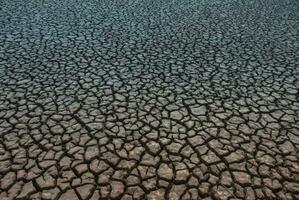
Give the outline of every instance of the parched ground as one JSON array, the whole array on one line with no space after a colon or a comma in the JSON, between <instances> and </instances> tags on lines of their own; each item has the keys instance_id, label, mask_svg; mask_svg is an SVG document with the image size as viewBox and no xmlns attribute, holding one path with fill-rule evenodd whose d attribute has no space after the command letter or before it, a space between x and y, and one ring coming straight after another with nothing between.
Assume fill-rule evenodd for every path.
<instances>
[{"instance_id":1,"label":"parched ground","mask_svg":"<svg viewBox=\"0 0 299 200\"><path fill-rule=\"evenodd\" d=\"M203 199L207 200L244 199L299 199L299 2L294 0L69 0L0 0L0 200L22 200L39 199L48 200L119 199L123 200L138 199Z\"/></svg>"}]
</instances>

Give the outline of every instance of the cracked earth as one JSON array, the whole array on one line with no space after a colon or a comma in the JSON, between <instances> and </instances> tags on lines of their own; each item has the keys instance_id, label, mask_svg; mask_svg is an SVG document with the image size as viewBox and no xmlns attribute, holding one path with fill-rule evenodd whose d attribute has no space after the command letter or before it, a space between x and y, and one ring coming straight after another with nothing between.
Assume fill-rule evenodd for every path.
<instances>
[{"instance_id":1,"label":"cracked earth","mask_svg":"<svg viewBox=\"0 0 299 200\"><path fill-rule=\"evenodd\" d=\"M52 200L119 199L123 200L140 199L196 199L215 200L238 199L299 199L299 45L298 41L299 21L299 3L295 0L250 0L246 1L236 0L187 0L183 1L173 0L104 0L100 1L56 0L0 1L0 200L7 200Z\"/></svg>"}]
</instances>

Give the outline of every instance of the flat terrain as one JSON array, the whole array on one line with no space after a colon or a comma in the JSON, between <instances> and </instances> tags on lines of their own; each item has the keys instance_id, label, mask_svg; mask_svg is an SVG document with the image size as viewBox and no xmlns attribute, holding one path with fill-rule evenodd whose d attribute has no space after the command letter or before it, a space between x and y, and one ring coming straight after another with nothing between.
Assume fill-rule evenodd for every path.
<instances>
[{"instance_id":1,"label":"flat terrain","mask_svg":"<svg viewBox=\"0 0 299 200\"><path fill-rule=\"evenodd\" d=\"M47 200L150 199L154 200L173 199L203 199L207 200L246 199L299 199L299 2L294 0L73 0L0 0L0 200Z\"/></svg>"}]
</instances>

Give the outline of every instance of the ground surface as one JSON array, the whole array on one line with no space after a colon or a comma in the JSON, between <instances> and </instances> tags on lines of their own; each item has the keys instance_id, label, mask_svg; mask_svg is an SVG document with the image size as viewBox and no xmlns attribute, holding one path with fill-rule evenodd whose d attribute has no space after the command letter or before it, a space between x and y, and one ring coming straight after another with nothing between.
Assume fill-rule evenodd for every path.
<instances>
[{"instance_id":1,"label":"ground surface","mask_svg":"<svg viewBox=\"0 0 299 200\"><path fill-rule=\"evenodd\" d=\"M298 41L299 3L295 0L223 0L184 0L97 0L76 1L72 0L1 0L0 5L0 191L0 200L21 199L61 199L65 200L90 199L299 199L299 94L299 46Z\"/></svg>"}]
</instances>

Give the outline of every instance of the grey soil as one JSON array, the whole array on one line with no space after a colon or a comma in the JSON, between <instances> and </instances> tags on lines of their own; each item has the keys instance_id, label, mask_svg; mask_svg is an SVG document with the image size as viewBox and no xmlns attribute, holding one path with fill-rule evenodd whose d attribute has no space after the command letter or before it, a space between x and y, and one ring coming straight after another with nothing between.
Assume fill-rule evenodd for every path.
<instances>
[{"instance_id":1,"label":"grey soil","mask_svg":"<svg viewBox=\"0 0 299 200\"><path fill-rule=\"evenodd\" d=\"M299 39L299 1L293 0L76 0L1 0L0 6L0 200L34 200L133 199L203 199L207 200L246 199L299 199Z\"/></svg>"}]
</instances>

